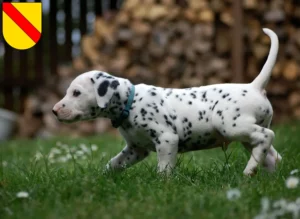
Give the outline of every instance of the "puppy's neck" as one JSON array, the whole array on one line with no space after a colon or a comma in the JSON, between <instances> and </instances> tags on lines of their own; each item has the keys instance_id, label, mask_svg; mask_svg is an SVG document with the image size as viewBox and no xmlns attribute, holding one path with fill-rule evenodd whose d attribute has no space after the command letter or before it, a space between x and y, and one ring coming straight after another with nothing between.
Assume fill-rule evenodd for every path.
<instances>
[{"instance_id":1,"label":"puppy's neck","mask_svg":"<svg viewBox=\"0 0 300 219\"><path fill-rule=\"evenodd\" d=\"M103 117L108 118L112 120L118 119L120 116L123 109L125 109L130 93L132 84L129 80L125 79L118 79L118 80L120 84L114 94L107 107L100 112L100 117Z\"/></svg>"}]
</instances>

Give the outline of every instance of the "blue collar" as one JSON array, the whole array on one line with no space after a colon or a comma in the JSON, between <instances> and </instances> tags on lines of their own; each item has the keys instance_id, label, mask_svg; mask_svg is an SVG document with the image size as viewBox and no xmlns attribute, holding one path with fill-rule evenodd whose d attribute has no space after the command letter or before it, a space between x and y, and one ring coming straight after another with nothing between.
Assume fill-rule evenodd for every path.
<instances>
[{"instance_id":1,"label":"blue collar","mask_svg":"<svg viewBox=\"0 0 300 219\"><path fill-rule=\"evenodd\" d=\"M135 87L136 86L132 85L129 96L127 102L127 103L124 109L123 109L119 118L115 120L111 120L112 124L114 128L118 128L122 123L124 120L128 118L130 110L131 107L134 99L135 91Z\"/></svg>"}]
</instances>

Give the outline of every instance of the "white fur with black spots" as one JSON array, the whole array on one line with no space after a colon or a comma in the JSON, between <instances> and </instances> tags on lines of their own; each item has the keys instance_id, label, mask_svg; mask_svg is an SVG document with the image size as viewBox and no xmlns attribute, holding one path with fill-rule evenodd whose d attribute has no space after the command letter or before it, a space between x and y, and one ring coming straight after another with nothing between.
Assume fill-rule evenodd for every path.
<instances>
[{"instance_id":1,"label":"white fur with black spots","mask_svg":"<svg viewBox=\"0 0 300 219\"><path fill-rule=\"evenodd\" d=\"M170 172L176 163L176 157L177 153L225 146L232 141L241 141L251 153L251 157L244 171L245 175L253 175L260 163L269 171L274 171L277 163L282 158L272 145L274 134L270 127L273 114L272 106L266 96L265 87L271 75L272 69L275 63L278 50L278 39L275 33L268 29L262 29L271 39L271 49L267 60L261 72L251 84L220 84L182 89L163 88L142 84L135 85L135 94L128 118L123 121L118 130L128 143L123 150L108 163L107 168L120 169L130 166L146 158L151 150L157 152L158 160L158 170ZM98 117L105 117L114 121L118 119L127 102L132 84L129 80L113 76L107 73L99 71L91 71L80 75L71 83L64 98L54 106L53 112L60 121L68 123L77 121L94 119Z\"/></svg>"}]
</instances>

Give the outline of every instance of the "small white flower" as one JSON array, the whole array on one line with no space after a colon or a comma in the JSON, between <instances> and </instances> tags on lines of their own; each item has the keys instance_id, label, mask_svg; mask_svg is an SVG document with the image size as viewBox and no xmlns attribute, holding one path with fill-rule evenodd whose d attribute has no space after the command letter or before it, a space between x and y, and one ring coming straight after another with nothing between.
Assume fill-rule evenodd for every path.
<instances>
[{"instance_id":1,"label":"small white flower","mask_svg":"<svg viewBox=\"0 0 300 219\"><path fill-rule=\"evenodd\" d=\"M286 183L286 187L290 189L293 189L297 187L299 183L299 178L297 177L291 176L287 178Z\"/></svg>"},{"instance_id":2,"label":"small white flower","mask_svg":"<svg viewBox=\"0 0 300 219\"><path fill-rule=\"evenodd\" d=\"M270 208L270 202L268 198L267 197L263 197L261 200L262 211L261 209L261 211L265 213L266 211L267 213Z\"/></svg>"},{"instance_id":3,"label":"small white flower","mask_svg":"<svg viewBox=\"0 0 300 219\"><path fill-rule=\"evenodd\" d=\"M70 147L69 151L70 149L70 152L75 152L76 150L75 146L71 146L73 147Z\"/></svg>"},{"instance_id":4,"label":"small white flower","mask_svg":"<svg viewBox=\"0 0 300 219\"><path fill-rule=\"evenodd\" d=\"M98 150L98 146L94 144L92 144L91 147L92 151L97 151Z\"/></svg>"},{"instance_id":5,"label":"small white flower","mask_svg":"<svg viewBox=\"0 0 300 219\"><path fill-rule=\"evenodd\" d=\"M107 156L107 153L106 152L102 152L102 157L103 157Z\"/></svg>"},{"instance_id":6,"label":"small white flower","mask_svg":"<svg viewBox=\"0 0 300 219\"><path fill-rule=\"evenodd\" d=\"M66 157L68 160L73 158L72 157L72 156L69 152L67 155L66 153Z\"/></svg>"},{"instance_id":7,"label":"small white flower","mask_svg":"<svg viewBox=\"0 0 300 219\"><path fill-rule=\"evenodd\" d=\"M292 202L290 203L286 206L286 211L290 212L294 215L298 216L298 215L300 211L300 205L299 207L296 203Z\"/></svg>"},{"instance_id":8,"label":"small white flower","mask_svg":"<svg viewBox=\"0 0 300 219\"><path fill-rule=\"evenodd\" d=\"M55 155L54 154L50 152L48 156L49 159L53 159Z\"/></svg>"},{"instance_id":9,"label":"small white flower","mask_svg":"<svg viewBox=\"0 0 300 219\"><path fill-rule=\"evenodd\" d=\"M86 153L90 153L90 149L84 144L80 144L80 146L81 150L85 152Z\"/></svg>"},{"instance_id":10,"label":"small white flower","mask_svg":"<svg viewBox=\"0 0 300 219\"><path fill-rule=\"evenodd\" d=\"M20 191L22 192L19 192L16 194L17 198L28 198L29 197L29 193L24 191Z\"/></svg>"},{"instance_id":11,"label":"small white flower","mask_svg":"<svg viewBox=\"0 0 300 219\"><path fill-rule=\"evenodd\" d=\"M78 150L77 152L76 150L76 155L80 156L84 155L84 152L82 150Z\"/></svg>"},{"instance_id":12,"label":"small white flower","mask_svg":"<svg viewBox=\"0 0 300 219\"><path fill-rule=\"evenodd\" d=\"M59 158L58 161L64 163L68 161L68 158L63 156Z\"/></svg>"},{"instance_id":13,"label":"small white flower","mask_svg":"<svg viewBox=\"0 0 300 219\"><path fill-rule=\"evenodd\" d=\"M40 153L42 152L37 151L35 155L36 162L37 161L39 160L44 156Z\"/></svg>"},{"instance_id":14,"label":"small white flower","mask_svg":"<svg viewBox=\"0 0 300 219\"><path fill-rule=\"evenodd\" d=\"M290 174L291 175L293 175L299 172L299 170L297 169L295 169L291 171Z\"/></svg>"},{"instance_id":15,"label":"small white flower","mask_svg":"<svg viewBox=\"0 0 300 219\"><path fill-rule=\"evenodd\" d=\"M69 150L69 146L67 144L63 144L62 143L61 148L67 151Z\"/></svg>"},{"instance_id":16,"label":"small white flower","mask_svg":"<svg viewBox=\"0 0 300 219\"><path fill-rule=\"evenodd\" d=\"M60 147L61 145L62 147L62 144L59 140L57 143L56 141L56 146Z\"/></svg>"},{"instance_id":17,"label":"small white flower","mask_svg":"<svg viewBox=\"0 0 300 219\"><path fill-rule=\"evenodd\" d=\"M2 161L2 166L5 167L8 165L7 161Z\"/></svg>"},{"instance_id":18,"label":"small white flower","mask_svg":"<svg viewBox=\"0 0 300 219\"><path fill-rule=\"evenodd\" d=\"M255 216L254 219L267 219L267 215L263 214L262 214Z\"/></svg>"},{"instance_id":19,"label":"small white flower","mask_svg":"<svg viewBox=\"0 0 300 219\"><path fill-rule=\"evenodd\" d=\"M278 200L273 203L273 207L276 208L280 208L284 209L287 205L287 201L285 199L282 199Z\"/></svg>"},{"instance_id":20,"label":"small white flower","mask_svg":"<svg viewBox=\"0 0 300 219\"><path fill-rule=\"evenodd\" d=\"M240 198L241 194L240 190L236 188L235 189L231 189L227 191L227 199L230 200L235 200L239 198Z\"/></svg>"},{"instance_id":21,"label":"small white flower","mask_svg":"<svg viewBox=\"0 0 300 219\"><path fill-rule=\"evenodd\" d=\"M61 150L56 148L52 148L50 152L50 153L55 154L61 154Z\"/></svg>"}]
</instances>

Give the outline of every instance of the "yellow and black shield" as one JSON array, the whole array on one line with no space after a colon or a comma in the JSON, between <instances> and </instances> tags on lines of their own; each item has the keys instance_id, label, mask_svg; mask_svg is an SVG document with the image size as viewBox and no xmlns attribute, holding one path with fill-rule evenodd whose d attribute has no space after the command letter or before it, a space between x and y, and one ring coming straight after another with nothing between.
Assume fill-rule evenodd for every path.
<instances>
[{"instance_id":1,"label":"yellow and black shield","mask_svg":"<svg viewBox=\"0 0 300 219\"><path fill-rule=\"evenodd\" d=\"M39 40L41 36L42 26L42 3L30 3L32 2L24 3L17 3L4 2L2 5L2 26L3 30L2 30L5 41L12 47L16 49L23 50L28 49L34 46Z\"/></svg>"}]
</instances>

